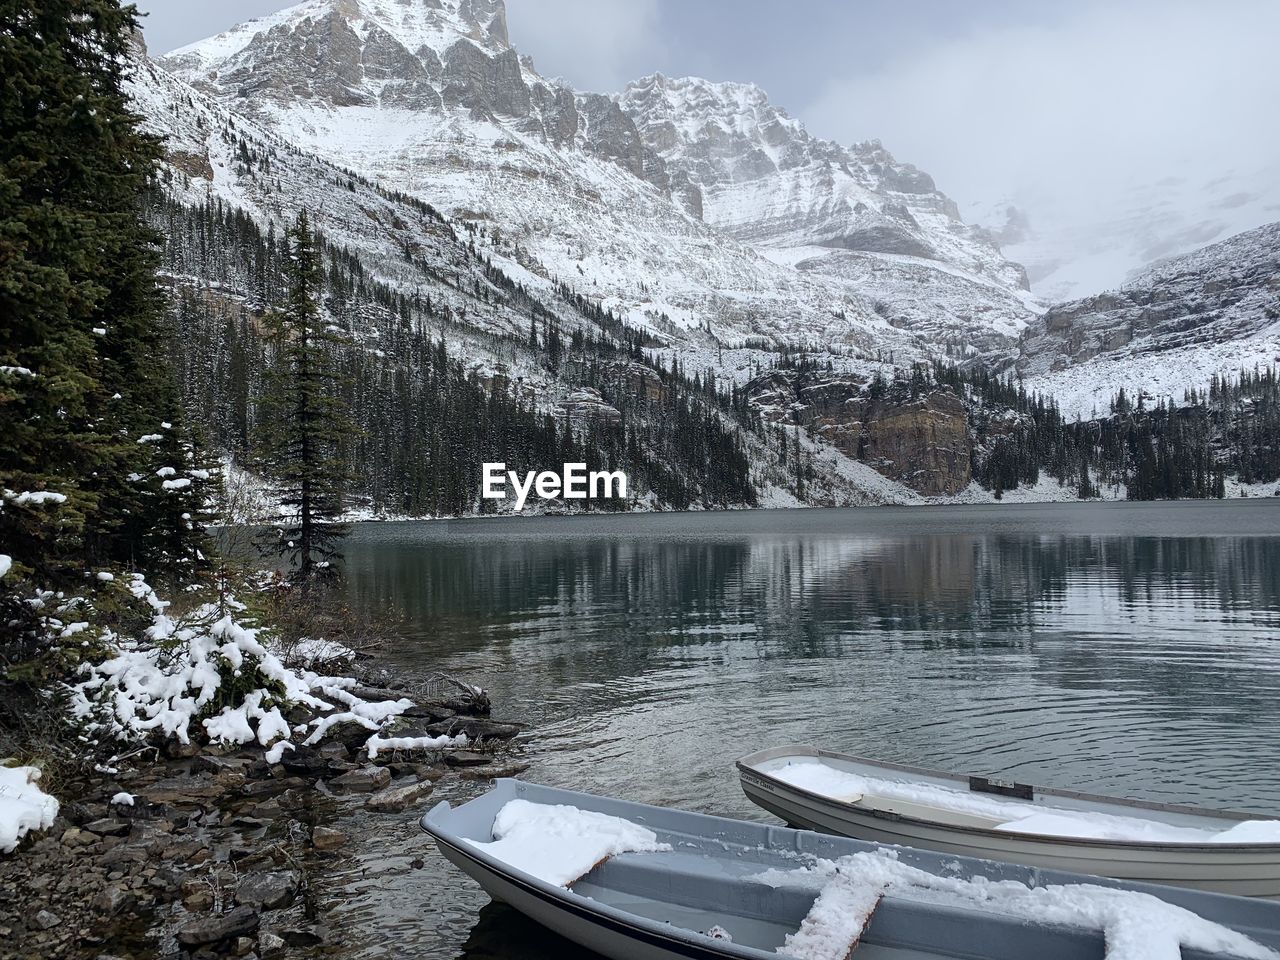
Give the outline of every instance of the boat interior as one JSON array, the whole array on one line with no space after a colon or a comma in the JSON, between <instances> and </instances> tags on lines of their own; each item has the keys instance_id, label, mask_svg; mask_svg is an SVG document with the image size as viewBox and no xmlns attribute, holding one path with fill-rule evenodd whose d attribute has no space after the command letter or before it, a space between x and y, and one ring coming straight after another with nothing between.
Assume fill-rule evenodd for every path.
<instances>
[{"instance_id":1,"label":"boat interior","mask_svg":"<svg viewBox=\"0 0 1280 960\"><path fill-rule=\"evenodd\" d=\"M569 886L569 890L615 918L642 918L656 925L707 935L715 926L727 932L732 940L715 945L727 956L758 958L773 956L810 913L825 881L819 877L776 886L759 875L770 870L790 871L813 862L813 858L834 859L875 847L860 841L645 806L513 781L500 781L493 791L456 808L432 811L423 824L439 837L490 842L493 819L506 802L520 797L535 803L564 804L621 817L648 827L673 848L665 853L624 853L608 858ZM1107 949L1101 931L1065 926L1048 926L965 907L952 907L892 894L879 901L857 945L857 956L869 960L916 960L942 957L999 960L1103 958ZM978 872L992 880L1011 879L1036 886L1063 880L1052 872L988 861L967 861L904 848L897 851L899 860L943 876L968 877ZM1216 918L1245 933L1280 938L1280 905L1258 905L1209 894L1178 891L1188 908L1202 912L1206 904L1223 904L1230 916ZM1183 960L1210 956L1184 948Z\"/></svg>"},{"instance_id":2,"label":"boat interior","mask_svg":"<svg viewBox=\"0 0 1280 960\"><path fill-rule=\"evenodd\" d=\"M1222 816L1213 811L1171 810L1168 805L1118 801L1100 797L1068 796L1036 790L1031 800L997 795L992 798L1004 803L1026 804L1036 808L1072 811L1147 820L1169 825L1217 832L1227 830L1249 816L1245 814ZM816 761L837 770L865 777L968 792L970 788L966 777L919 771L905 772L886 766L808 748L778 748L744 759L743 764L765 775L772 774L791 763ZM830 798L868 810L881 811L947 825L994 829L1007 820L967 811L952 810L941 805L865 793Z\"/></svg>"}]
</instances>

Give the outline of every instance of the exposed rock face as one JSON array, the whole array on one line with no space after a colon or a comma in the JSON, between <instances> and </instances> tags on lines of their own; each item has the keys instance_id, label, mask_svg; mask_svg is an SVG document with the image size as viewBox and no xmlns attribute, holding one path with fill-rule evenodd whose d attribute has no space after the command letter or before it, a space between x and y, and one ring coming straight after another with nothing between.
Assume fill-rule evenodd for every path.
<instances>
[{"instance_id":1,"label":"exposed rock face","mask_svg":"<svg viewBox=\"0 0 1280 960\"><path fill-rule=\"evenodd\" d=\"M580 423L599 422L616 422L622 420L621 413L603 399L598 390L590 387L581 387L576 389L563 401L558 406L560 415Z\"/></svg>"},{"instance_id":2,"label":"exposed rock face","mask_svg":"<svg viewBox=\"0 0 1280 960\"><path fill-rule=\"evenodd\" d=\"M970 484L971 476L970 446L966 411L958 397L947 391L935 391L915 401L873 410L864 426L865 442L862 459L885 476L898 481L927 496L956 495Z\"/></svg>"},{"instance_id":3,"label":"exposed rock face","mask_svg":"<svg viewBox=\"0 0 1280 960\"><path fill-rule=\"evenodd\" d=\"M533 105L529 89L523 81L518 55L510 48L492 55L468 40L460 40L447 50L444 65L445 87L443 95L446 104L461 104L468 107L478 116L496 114L514 117L527 117Z\"/></svg>"},{"instance_id":4,"label":"exposed rock face","mask_svg":"<svg viewBox=\"0 0 1280 960\"><path fill-rule=\"evenodd\" d=\"M866 379L789 371L774 371L750 383L746 389L766 419L803 425L851 458L866 463L883 475L927 496L955 495L967 487L972 479L971 442L967 412L960 398L946 389L934 389L915 398L874 398L868 394Z\"/></svg>"},{"instance_id":5,"label":"exposed rock face","mask_svg":"<svg viewBox=\"0 0 1280 960\"><path fill-rule=\"evenodd\" d=\"M646 163L646 150L634 123L612 98L599 94L586 94L578 97L584 142L590 150L600 156L613 161L637 177L644 178ZM659 161L659 169L666 169Z\"/></svg>"}]
</instances>

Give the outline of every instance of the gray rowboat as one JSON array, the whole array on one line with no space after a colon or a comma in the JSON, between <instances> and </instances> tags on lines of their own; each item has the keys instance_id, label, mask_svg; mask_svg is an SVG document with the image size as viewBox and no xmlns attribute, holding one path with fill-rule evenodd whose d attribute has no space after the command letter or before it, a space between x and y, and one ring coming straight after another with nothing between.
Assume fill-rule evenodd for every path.
<instances>
[{"instance_id":1,"label":"gray rowboat","mask_svg":"<svg viewBox=\"0 0 1280 960\"><path fill-rule=\"evenodd\" d=\"M989 780L854 757L806 746L789 745L753 753L737 762L745 796L791 826L886 844L899 844L946 853L1119 879L1180 886L1250 897L1280 898L1280 843L1183 843L1104 840L995 830L996 820L927 805L869 795L841 801L782 781L774 774L789 762L817 760L830 767L863 776L987 793L1037 806L1141 818L1167 825L1223 831L1242 821L1260 818L1256 814L1203 810L1187 806L1139 802Z\"/></svg>"},{"instance_id":2,"label":"gray rowboat","mask_svg":"<svg viewBox=\"0 0 1280 960\"><path fill-rule=\"evenodd\" d=\"M422 826L435 840L444 856L497 899L565 938L614 960L669 960L673 958L777 960L787 934L795 932L814 905L817 890L766 884L757 875L770 868L791 871L811 857L831 859L879 850L878 845L811 832L695 814L509 780L499 780L490 792L457 807L441 801L422 818ZM1010 918L986 910L897 898L891 889L874 911L856 950L859 960L916 960L934 957L985 958L989 960L1101 960L1107 950L1102 931ZM467 842L491 842L494 819L507 803L520 798L537 804L561 804L622 818L650 829L673 848L668 852L621 854L608 858L566 889L521 871ZM918 850L896 849L897 861L937 876L1017 881L1032 886L1084 883L1148 893L1237 931L1270 948L1280 947L1280 904L1180 889L1121 883L985 861L960 859ZM1209 953L1184 947L1182 960L1207 960ZM732 933L732 942L703 934L718 926Z\"/></svg>"}]
</instances>

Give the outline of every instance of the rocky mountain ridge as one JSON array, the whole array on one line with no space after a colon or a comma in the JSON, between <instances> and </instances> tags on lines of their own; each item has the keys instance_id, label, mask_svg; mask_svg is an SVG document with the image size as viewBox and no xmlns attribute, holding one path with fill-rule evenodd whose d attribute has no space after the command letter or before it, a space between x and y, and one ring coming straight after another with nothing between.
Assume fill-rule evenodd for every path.
<instances>
[{"instance_id":1,"label":"rocky mountain ridge","mask_svg":"<svg viewBox=\"0 0 1280 960\"><path fill-rule=\"evenodd\" d=\"M680 149L662 149L656 103L643 103L639 85L620 98L578 92L544 77L509 43L499 0L312 0L174 53L161 64L236 112L250 116L308 150L426 200L456 219L497 228L484 240L547 284L559 279L590 290L602 305L679 346L709 336L727 346L758 340L792 345L833 344L863 357L892 354L900 363L937 354L939 340L984 351L1009 342L1036 310L1020 287L1021 275L982 232L964 226L926 175L895 161L877 145L850 151L811 137L758 94L756 108L764 128L784 134L788 145L768 176L717 180L695 161L702 148L696 132L716 130L709 113L680 139ZM788 210L757 210L739 223L729 214L735 192L794 195ZM732 142L728 148L744 155L732 165L739 175L764 155L756 142ZM723 114L724 97L704 109ZM942 296L911 296L925 286Z\"/></svg>"}]
</instances>

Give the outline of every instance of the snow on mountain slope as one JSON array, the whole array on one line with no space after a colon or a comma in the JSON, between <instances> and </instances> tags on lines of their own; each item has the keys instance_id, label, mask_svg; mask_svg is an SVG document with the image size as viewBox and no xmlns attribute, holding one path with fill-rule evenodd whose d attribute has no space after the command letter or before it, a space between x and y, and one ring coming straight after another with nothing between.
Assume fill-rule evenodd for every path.
<instances>
[{"instance_id":1,"label":"snow on mountain slope","mask_svg":"<svg viewBox=\"0 0 1280 960\"><path fill-rule=\"evenodd\" d=\"M1150 395L1180 401L1186 388L1204 388L1215 374L1230 375L1243 369L1280 363L1280 223L1273 223L1189 253L1155 262L1118 290L1052 307L1023 337L1018 365L1029 386L1056 396L1065 413L1089 417L1094 410L1105 413L1112 396L1122 387L1132 396L1144 390Z\"/></svg>"},{"instance_id":2,"label":"snow on mountain slope","mask_svg":"<svg viewBox=\"0 0 1280 960\"><path fill-rule=\"evenodd\" d=\"M814 137L753 84L711 82L696 78L671 79L657 73L629 85L619 101L653 151L700 191L702 217L734 238L759 247L776 261L803 264L805 270L874 291L881 303L908 304L896 317L901 326L927 333L932 339L995 340L1017 334L1036 310L1022 267L1006 259L988 232L962 223L955 203L939 191L928 174L897 160L876 140L847 147Z\"/></svg>"},{"instance_id":3,"label":"snow on mountain slope","mask_svg":"<svg viewBox=\"0 0 1280 960\"><path fill-rule=\"evenodd\" d=\"M683 155L663 156L623 107L633 100L578 93L541 75L508 44L502 0L310 0L297 6L173 53L161 63L238 113L247 114L292 143L430 202L453 217L488 227L479 243L519 263L545 285L559 279L675 342L711 337L728 345L763 339L797 345L835 344L843 351L917 359L937 353L937 334L986 347L1033 315L1017 291L1019 271L977 232L960 223L949 200L934 191L927 177L871 145L848 152L789 127L772 151L785 168L787 189L802 197L803 221L778 232L787 210L733 217L735 202L759 209L778 181L744 182L741 196L714 183L699 184ZM913 270L829 252L798 270L752 249L763 239L750 221L764 222L782 240L915 257ZM926 294L890 323L876 304L894 300L935 262L966 273L943 298L972 304L935 306ZM945 288L954 274L944 271L928 283Z\"/></svg>"},{"instance_id":4,"label":"snow on mountain slope","mask_svg":"<svg viewBox=\"0 0 1280 960\"><path fill-rule=\"evenodd\" d=\"M406 293L428 294L443 317L438 335L482 373L505 372L517 358L495 346L494 338L508 335L527 336L528 315L510 305L508 292L490 282L482 261L450 223L424 205L390 194L322 159L299 150L273 132L236 114L143 58L137 61L125 86L148 131L163 137L167 168L165 189L186 205L217 201L241 210L279 237L305 207L317 231L336 247L345 247L358 257L370 277ZM516 371L551 404L565 391L531 363ZM549 300L546 306L561 319L566 332L586 324L581 317ZM376 349L380 330L373 324L351 333ZM519 269L497 258L494 266Z\"/></svg>"}]
</instances>

